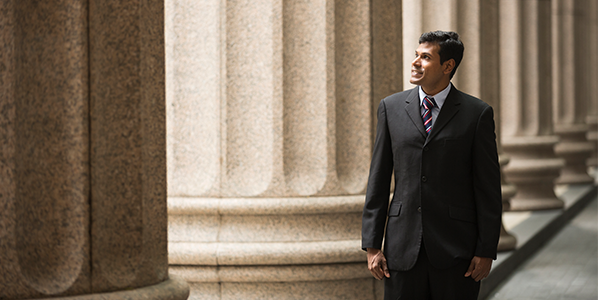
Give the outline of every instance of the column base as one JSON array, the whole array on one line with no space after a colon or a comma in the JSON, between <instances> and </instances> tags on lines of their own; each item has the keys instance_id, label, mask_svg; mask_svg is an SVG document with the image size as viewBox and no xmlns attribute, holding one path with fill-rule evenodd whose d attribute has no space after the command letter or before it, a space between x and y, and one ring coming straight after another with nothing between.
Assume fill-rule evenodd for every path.
<instances>
[{"instance_id":1,"label":"column base","mask_svg":"<svg viewBox=\"0 0 598 300\"><path fill-rule=\"evenodd\" d=\"M188 298L190 289L189 286L185 280L176 276L172 276L165 281L155 285L134 289L123 291L118 291L114 292L82 295L64 297L38 298L34 300L58 300L62 299L67 300L103 300L107 299L114 300L133 300L137 299L142 300L184 300Z\"/></svg>"},{"instance_id":2,"label":"column base","mask_svg":"<svg viewBox=\"0 0 598 300\"><path fill-rule=\"evenodd\" d=\"M511 199L511 207L510 211L528 211L535 210L533 211L541 210L545 210L562 209L564 206L564 202L556 197L555 198L549 197L551 198L535 198L531 199L519 198L515 198Z\"/></svg>"},{"instance_id":3,"label":"column base","mask_svg":"<svg viewBox=\"0 0 598 300\"><path fill-rule=\"evenodd\" d=\"M368 270L366 254L361 248L360 233L364 194L349 196L271 198L169 198L169 256L170 272L182 277L190 283L192 299L377 299L373 288L375 280Z\"/></svg>"},{"instance_id":4,"label":"column base","mask_svg":"<svg viewBox=\"0 0 598 300\"><path fill-rule=\"evenodd\" d=\"M578 124L555 126L555 131L562 140L554 148L555 154L565 160L565 165L562 170L561 175L556 181L557 184L580 184L591 183L595 180L587 173L587 161L595 150L595 146L587 140L586 135L588 131L587 125L583 124Z\"/></svg>"},{"instance_id":5,"label":"column base","mask_svg":"<svg viewBox=\"0 0 598 300\"><path fill-rule=\"evenodd\" d=\"M585 184L594 182L594 178L593 178L588 174L584 174L580 172L576 173L570 173L566 174L564 173L554 182L557 184ZM584 168L584 171L587 172L587 168Z\"/></svg>"},{"instance_id":6,"label":"column base","mask_svg":"<svg viewBox=\"0 0 598 300\"><path fill-rule=\"evenodd\" d=\"M592 169L596 168L598 165L598 158L594 157L592 157L587 160L587 166Z\"/></svg>"},{"instance_id":7,"label":"column base","mask_svg":"<svg viewBox=\"0 0 598 300\"><path fill-rule=\"evenodd\" d=\"M586 136L587 140L596 147L598 147L598 115L589 115L587 118L587 122L589 129ZM594 150L590 158L587 161L587 167L594 168L598 167L598 150Z\"/></svg>"},{"instance_id":8,"label":"column base","mask_svg":"<svg viewBox=\"0 0 598 300\"><path fill-rule=\"evenodd\" d=\"M515 249L517 244L517 240L515 236L506 231L503 224L502 226L501 224L501 231L498 245L497 250L499 252L510 251Z\"/></svg>"},{"instance_id":9,"label":"column base","mask_svg":"<svg viewBox=\"0 0 598 300\"><path fill-rule=\"evenodd\" d=\"M504 140L502 145L504 151L511 155L511 161L504 169L504 173L507 180L515 184L517 188L517 192L515 196L510 199L510 211L531 210L542 210L563 208L564 204L554 193L554 183L564 165L563 159L556 158L554 152L554 146L558 141L557 136L531 136L529 137L513 137Z\"/></svg>"},{"instance_id":10,"label":"column base","mask_svg":"<svg viewBox=\"0 0 598 300\"><path fill-rule=\"evenodd\" d=\"M501 223L501 229L499 241L497 248L498 252L510 251L515 249L517 244L517 239L505 229L504 224L505 223ZM510 200L517 192L517 188L515 185L505 182L505 181L503 176L501 185L503 212L510 210ZM502 152L499 156L499 163L501 167L501 172L504 168L510 161L510 157Z\"/></svg>"},{"instance_id":11,"label":"column base","mask_svg":"<svg viewBox=\"0 0 598 300\"><path fill-rule=\"evenodd\" d=\"M368 271L366 263L356 263L354 264L335 264L284 266L233 266L203 267L171 266L170 271L188 280L191 291L189 300L202 299L216 299L220 300L235 299L282 299L381 299L377 297L375 289L372 288L376 281Z\"/></svg>"}]
</instances>

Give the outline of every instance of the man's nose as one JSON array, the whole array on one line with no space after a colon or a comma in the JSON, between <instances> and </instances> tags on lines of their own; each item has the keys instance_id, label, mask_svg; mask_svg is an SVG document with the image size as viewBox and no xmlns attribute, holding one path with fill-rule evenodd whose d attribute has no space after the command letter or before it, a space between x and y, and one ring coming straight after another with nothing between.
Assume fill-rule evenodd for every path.
<instances>
[{"instance_id":1,"label":"man's nose","mask_svg":"<svg viewBox=\"0 0 598 300\"><path fill-rule=\"evenodd\" d=\"M414 66L419 66L421 61L419 57L416 57L412 62L411 64Z\"/></svg>"}]
</instances>

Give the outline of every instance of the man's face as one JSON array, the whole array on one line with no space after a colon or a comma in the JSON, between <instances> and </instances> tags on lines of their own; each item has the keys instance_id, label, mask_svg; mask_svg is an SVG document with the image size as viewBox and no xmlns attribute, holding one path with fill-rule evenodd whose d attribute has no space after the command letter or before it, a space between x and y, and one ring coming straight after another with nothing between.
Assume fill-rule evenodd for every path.
<instances>
[{"instance_id":1,"label":"man's face","mask_svg":"<svg viewBox=\"0 0 598 300\"><path fill-rule=\"evenodd\" d=\"M449 61L447 61L443 64L440 63L440 58L439 54L440 46L435 43L426 43L428 42L420 44L415 52L415 58L412 63L411 72L410 83L422 86L422 87L426 93L439 92L438 88L443 88L449 83L445 80L450 79L450 69L447 74L447 72ZM446 75L449 75L448 79Z\"/></svg>"}]
</instances>

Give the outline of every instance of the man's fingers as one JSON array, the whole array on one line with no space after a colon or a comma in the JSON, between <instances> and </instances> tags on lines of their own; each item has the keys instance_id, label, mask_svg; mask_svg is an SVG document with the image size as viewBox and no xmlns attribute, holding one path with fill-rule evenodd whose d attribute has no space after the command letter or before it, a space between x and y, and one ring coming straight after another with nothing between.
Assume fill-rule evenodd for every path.
<instances>
[{"instance_id":1,"label":"man's fingers","mask_svg":"<svg viewBox=\"0 0 598 300\"><path fill-rule=\"evenodd\" d=\"M472 260L469 266L467 271L464 276L467 277L471 276L473 272L475 264L473 260Z\"/></svg>"},{"instance_id":2,"label":"man's fingers","mask_svg":"<svg viewBox=\"0 0 598 300\"><path fill-rule=\"evenodd\" d=\"M469 276L477 282L485 278L489 275L492 263L492 261L490 258L474 257L471 262L468 270L465 275L465 277Z\"/></svg>"},{"instance_id":3,"label":"man's fingers","mask_svg":"<svg viewBox=\"0 0 598 300\"><path fill-rule=\"evenodd\" d=\"M371 267L370 270L371 274L377 279L380 280L381 278L380 274L379 273L380 271L378 265L374 263Z\"/></svg>"},{"instance_id":4,"label":"man's fingers","mask_svg":"<svg viewBox=\"0 0 598 300\"><path fill-rule=\"evenodd\" d=\"M385 277L390 278L390 274L388 269L386 261L384 261L383 264L383 269Z\"/></svg>"},{"instance_id":5,"label":"man's fingers","mask_svg":"<svg viewBox=\"0 0 598 300\"><path fill-rule=\"evenodd\" d=\"M377 264L375 264L371 270L370 270L372 274L376 279L381 280L383 277L383 271L381 267Z\"/></svg>"},{"instance_id":6,"label":"man's fingers","mask_svg":"<svg viewBox=\"0 0 598 300\"><path fill-rule=\"evenodd\" d=\"M477 272L476 271L475 269L472 275L472 276L476 282L481 280L485 278L489 275L489 272L485 271L481 271Z\"/></svg>"},{"instance_id":7,"label":"man's fingers","mask_svg":"<svg viewBox=\"0 0 598 300\"><path fill-rule=\"evenodd\" d=\"M390 276L387 269L386 260L382 252L377 252L374 254L368 255L368 268L371 273L376 279L380 280L384 278L385 276L388 277Z\"/></svg>"},{"instance_id":8,"label":"man's fingers","mask_svg":"<svg viewBox=\"0 0 598 300\"><path fill-rule=\"evenodd\" d=\"M379 280L382 280L386 273L386 262L384 258L382 258L378 257L378 258L375 262L374 269L374 273L375 271L374 277Z\"/></svg>"},{"instance_id":9,"label":"man's fingers","mask_svg":"<svg viewBox=\"0 0 598 300\"><path fill-rule=\"evenodd\" d=\"M481 273L477 274L473 274L472 278L477 282L485 278L487 276L483 276L485 275Z\"/></svg>"}]
</instances>

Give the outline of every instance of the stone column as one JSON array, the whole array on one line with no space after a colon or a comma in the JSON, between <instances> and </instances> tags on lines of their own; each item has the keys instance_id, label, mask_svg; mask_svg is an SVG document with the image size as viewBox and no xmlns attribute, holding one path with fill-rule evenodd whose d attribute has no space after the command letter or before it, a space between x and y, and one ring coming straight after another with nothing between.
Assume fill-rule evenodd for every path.
<instances>
[{"instance_id":1,"label":"stone column","mask_svg":"<svg viewBox=\"0 0 598 300\"><path fill-rule=\"evenodd\" d=\"M405 23L411 25L403 27L404 43L403 67L404 83L405 87L414 86L409 83L411 62L421 33L434 30L450 30L458 32L465 46L464 57L452 82L460 90L480 98L494 108L497 140L501 169L509 163L509 157L502 152L500 137L500 104L499 75L498 68L499 64L498 55L499 42L498 37L498 0L453 0L449 1L431 0L418 0L404 2L403 16ZM513 250L516 245L516 238L505 231L504 226L501 231L501 237L498 248L500 251ZM503 179L502 184L503 209L509 207L509 199L516 193L516 187Z\"/></svg>"},{"instance_id":2,"label":"stone column","mask_svg":"<svg viewBox=\"0 0 598 300\"><path fill-rule=\"evenodd\" d=\"M373 281L365 262L365 253L360 248L361 215L372 147L374 93L379 98L397 91L400 80L400 39L400 6L394 1L341 0L335 1L254 0L196 1L171 0L166 2L169 223L169 259L173 271L191 282L191 299L291 299L300 294L305 298L341 299L345 298L374 299ZM380 14L380 19L372 20L373 13ZM371 79L385 78L374 84Z\"/></svg>"},{"instance_id":3,"label":"stone column","mask_svg":"<svg viewBox=\"0 0 598 300\"><path fill-rule=\"evenodd\" d=\"M587 41L588 42L586 22L589 1L583 0L554 0L552 4L553 22L553 84L555 133L562 139L555 147L556 154L565 159L565 166L556 182L560 184L577 184L593 182L593 178L588 175L586 161L594 150L594 145L587 141L586 135L588 128L586 121L588 105L589 89L588 73L589 61L584 56L588 55Z\"/></svg>"},{"instance_id":4,"label":"stone column","mask_svg":"<svg viewBox=\"0 0 598 300\"><path fill-rule=\"evenodd\" d=\"M588 111L587 122L589 129L587 135L587 139L594 145L595 149L598 147L598 84L596 84L598 81L598 55L589 55L588 69L589 73L588 76L589 87L588 102ZM598 1L589 1L588 6L588 14L587 37L589 45L588 53L598 53ZM598 167L598 157L597 159L598 150L594 150L591 156L587 161L587 165L596 171L596 167Z\"/></svg>"},{"instance_id":5,"label":"stone column","mask_svg":"<svg viewBox=\"0 0 598 300\"><path fill-rule=\"evenodd\" d=\"M184 281L169 279L166 237L166 187L163 48L163 9L159 1L121 2L109 6L103 1L66 0L34 3L10 0L0 2L0 143L0 269L0 299L44 298L50 299L187 299L188 289Z\"/></svg>"},{"instance_id":6,"label":"stone column","mask_svg":"<svg viewBox=\"0 0 598 300\"><path fill-rule=\"evenodd\" d=\"M554 193L554 182L563 166L563 161L555 156L553 148L559 138L553 134L551 115L552 115L551 66L551 10L549 1L540 0L520 1L510 0L500 2L500 35L501 43L500 54L503 148L511 157L511 163L504 170L507 179L517 185L519 191L511 200L510 210L533 210L562 208L564 203Z\"/></svg>"}]
</instances>

